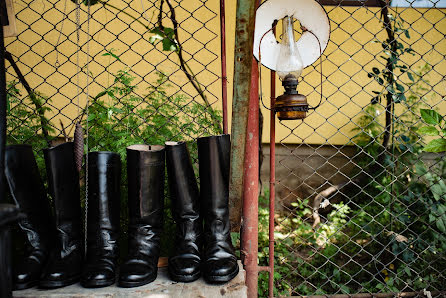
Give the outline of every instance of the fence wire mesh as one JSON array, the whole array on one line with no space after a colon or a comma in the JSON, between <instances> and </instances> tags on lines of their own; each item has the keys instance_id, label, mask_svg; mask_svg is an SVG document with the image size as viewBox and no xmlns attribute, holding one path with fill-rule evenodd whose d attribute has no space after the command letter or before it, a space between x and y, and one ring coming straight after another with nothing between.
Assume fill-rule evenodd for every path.
<instances>
[{"instance_id":1,"label":"fence wire mesh","mask_svg":"<svg viewBox=\"0 0 446 298\"><path fill-rule=\"evenodd\" d=\"M376 2L377 7L365 6L344 6L341 1L340 5L325 6L331 26L330 42L323 56L323 105L301 122L281 121L276 128L277 136L276 173L276 239L275 294L284 296L337 294L386 293L391 296L404 291L416 296L443 296L446 283L445 229L444 225L446 200L444 153L428 153L424 151L444 151L444 134L438 132L445 127L444 119L430 120L426 113L438 116L433 110L445 115L444 53L446 28L444 9L438 8L443 3L426 1L420 8L417 1L392 3ZM319 64L315 64L304 71L298 89L316 104L320 95ZM268 249L267 210L260 207L260 263L267 266ZM259 292L266 296L266 274L261 276ZM431 144L442 143L442 148L431 150ZM265 206L266 191L260 201Z\"/></svg>"},{"instance_id":2,"label":"fence wire mesh","mask_svg":"<svg viewBox=\"0 0 446 298\"><path fill-rule=\"evenodd\" d=\"M407 2L401 0L398 8L386 3L384 8L367 6L358 0L358 6L345 6L342 1L324 7L330 19L331 35L329 44L323 55L323 104L303 121L294 122L282 121L277 124L277 173L275 294L283 296L333 294L419 292L439 296L446 286L446 167L444 157L445 123L433 110L445 115L445 85L446 19L442 1ZM59 140L72 138L75 123L80 121L88 135L88 149L115 151L125 156L125 146L137 143L159 144L170 140L193 140L199 136L221 133L221 98L219 20L218 1L187 0L121 1L90 0L77 4L67 0L15 1L14 5L19 36L6 39L6 47L30 86L29 94L12 67L7 67L8 89L8 143L32 143L40 168L44 169L41 149ZM320 75L318 62L304 70L298 89L313 102L320 97ZM268 256L267 189L260 196L259 263L266 266ZM266 275L261 275L258 292L263 297L267 292ZM228 10L235 10L235 1L227 1ZM264 94L268 94L267 78L263 78ZM226 13L229 25L236 14ZM264 132L268 127L268 117L264 117ZM233 45L229 41L228 52L232 52ZM87 95L87 75L90 82ZM268 171L264 162L263 171Z\"/></svg>"}]
</instances>

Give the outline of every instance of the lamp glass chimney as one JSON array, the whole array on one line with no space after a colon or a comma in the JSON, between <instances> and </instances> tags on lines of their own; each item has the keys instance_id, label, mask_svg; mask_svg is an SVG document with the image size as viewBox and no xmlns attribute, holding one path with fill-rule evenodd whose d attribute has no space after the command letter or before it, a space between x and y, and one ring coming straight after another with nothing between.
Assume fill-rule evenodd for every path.
<instances>
[{"instance_id":1,"label":"lamp glass chimney","mask_svg":"<svg viewBox=\"0 0 446 298\"><path fill-rule=\"evenodd\" d=\"M279 57L278 58L276 68L276 73L282 81L287 75L293 75L297 79L301 75L303 68L303 63L294 38L293 22L293 18L287 15L282 21L283 28L282 39L280 43Z\"/></svg>"}]
</instances>

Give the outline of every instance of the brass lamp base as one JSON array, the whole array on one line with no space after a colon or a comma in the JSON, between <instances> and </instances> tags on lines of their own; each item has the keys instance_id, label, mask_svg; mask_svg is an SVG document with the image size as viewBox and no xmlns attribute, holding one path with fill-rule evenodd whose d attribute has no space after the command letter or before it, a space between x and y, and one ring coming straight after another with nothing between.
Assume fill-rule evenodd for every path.
<instances>
[{"instance_id":1,"label":"brass lamp base","mask_svg":"<svg viewBox=\"0 0 446 298\"><path fill-rule=\"evenodd\" d=\"M302 119L306 118L306 113L308 110L308 105L307 101L306 96L300 94L296 91L297 83L298 83L297 78L290 74L283 79L282 84L285 89L285 93L277 98L275 104L274 109L277 115L280 120L291 120Z\"/></svg>"},{"instance_id":2,"label":"brass lamp base","mask_svg":"<svg viewBox=\"0 0 446 298\"><path fill-rule=\"evenodd\" d=\"M280 121L281 120L293 120L302 119L306 118L306 113L308 110L308 105L307 100L305 95L299 94L283 94L277 98L275 104L274 109Z\"/></svg>"}]
</instances>

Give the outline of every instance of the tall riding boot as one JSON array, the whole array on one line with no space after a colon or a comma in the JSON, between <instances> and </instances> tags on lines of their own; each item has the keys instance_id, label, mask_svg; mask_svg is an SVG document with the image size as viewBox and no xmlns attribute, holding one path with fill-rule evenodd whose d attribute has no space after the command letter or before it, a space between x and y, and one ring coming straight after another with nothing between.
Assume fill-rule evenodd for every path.
<instances>
[{"instance_id":1,"label":"tall riding boot","mask_svg":"<svg viewBox=\"0 0 446 298\"><path fill-rule=\"evenodd\" d=\"M202 273L206 281L213 283L220 283L229 281L237 275L239 270L233 247L231 242L229 218L229 176L230 154L230 135L221 135L219 136L204 137L198 139L198 149L200 181L201 188L200 193L200 199L202 214L204 221L204 230L205 244L203 256L203 262Z\"/></svg>"},{"instance_id":2,"label":"tall riding boot","mask_svg":"<svg viewBox=\"0 0 446 298\"><path fill-rule=\"evenodd\" d=\"M166 147L167 168L170 194L172 215L176 224L175 254L169 258L169 264L168 268L171 279L180 282L190 282L200 278L200 266L201 260L200 253L202 246L202 223L200 215L199 198L199 192L194 172L192 167L188 150L185 143L167 142Z\"/></svg>"},{"instance_id":3,"label":"tall riding boot","mask_svg":"<svg viewBox=\"0 0 446 298\"><path fill-rule=\"evenodd\" d=\"M81 285L84 287L103 287L111 285L115 282L115 271L119 254L118 245L120 218L120 193L121 171L121 162L119 154L111 152L92 152L88 154L88 201L87 224L87 257L81 279Z\"/></svg>"},{"instance_id":4,"label":"tall riding boot","mask_svg":"<svg viewBox=\"0 0 446 298\"><path fill-rule=\"evenodd\" d=\"M10 204L0 204L0 297L4 298L8 298L12 297L12 283L11 260L12 259L11 252L11 241L10 226L16 221L24 217L23 215L19 213L19 209L17 206Z\"/></svg>"},{"instance_id":5,"label":"tall riding boot","mask_svg":"<svg viewBox=\"0 0 446 298\"><path fill-rule=\"evenodd\" d=\"M82 267L82 253L81 211L80 204L79 175L76 169L74 157L74 147L72 142L68 142L44 150L49 189L54 204L56 228L56 237L55 244L51 252L49 261L39 282L39 286L45 288L54 288L66 286L79 281Z\"/></svg>"},{"instance_id":6,"label":"tall riding boot","mask_svg":"<svg viewBox=\"0 0 446 298\"><path fill-rule=\"evenodd\" d=\"M165 151L163 146L153 145L134 145L127 148L128 203L129 212L128 245L128 255L120 270L119 283L118 285L122 287L137 287L151 282L157 278L157 265L160 252L160 238L163 222Z\"/></svg>"},{"instance_id":7,"label":"tall riding boot","mask_svg":"<svg viewBox=\"0 0 446 298\"><path fill-rule=\"evenodd\" d=\"M11 194L15 202L26 217L18 223L20 228L25 234L26 238L26 253L20 262L14 266L13 279L14 288L17 290L24 289L37 285L50 251L50 246L53 240L55 234L49 200L47 197L31 146L27 145L12 145L6 147L5 158L5 173L9 186Z\"/></svg>"}]
</instances>

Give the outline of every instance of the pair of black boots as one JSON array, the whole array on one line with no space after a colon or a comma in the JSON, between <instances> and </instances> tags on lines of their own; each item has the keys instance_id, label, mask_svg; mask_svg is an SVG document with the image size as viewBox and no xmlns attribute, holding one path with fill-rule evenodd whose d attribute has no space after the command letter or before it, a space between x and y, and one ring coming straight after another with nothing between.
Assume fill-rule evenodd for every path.
<instances>
[{"instance_id":1,"label":"pair of black boots","mask_svg":"<svg viewBox=\"0 0 446 298\"><path fill-rule=\"evenodd\" d=\"M153 145L134 145L127 148L128 207L129 213L128 244L128 256L121 266L119 276L119 286L126 287L132 287L142 285L153 281L157 275L157 264L160 251L160 237L162 229L164 198L164 186L165 154L163 146ZM87 251L85 264L81 279L81 285L85 287L105 287L115 283L116 271L119 254L119 248L118 244L120 221L120 204L121 164L120 156L116 153L110 152L94 152L87 154L88 174L86 181L88 181L87 232Z\"/></svg>"},{"instance_id":2,"label":"pair of black boots","mask_svg":"<svg viewBox=\"0 0 446 298\"><path fill-rule=\"evenodd\" d=\"M166 149L168 177L173 217L176 223L176 254L169 258L169 274L173 280L181 282L188 282L196 280L202 275L207 282L214 283L223 283L229 281L237 275L239 270L230 235L229 212L229 177L230 155L230 135L225 135L197 138L200 182L200 193L198 189L197 184L185 143L166 143Z\"/></svg>"},{"instance_id":3,"label":"pair of black boots","mask_svg":"<svg viewBox=\"0 0 446 298\"><path fill-rule=\"evenodd\" d=\"M27 145L14 145L6 147L5 156L5 173L12 197L26 218L19 221L19 225L26 238L26 252L20 263L14 266L13 275L14 289L19 290L38 285L45 288L54 288L69 285L79 280L83 257L82 242L79 179L74 162L73 143L65 143L55 147L45 149L44 153L49 191L54 207L54 220L50 207L49 201L46 194L33 153L31 146Z\"/></svg>"}]
</instances>

